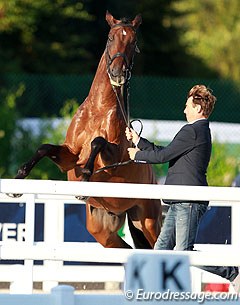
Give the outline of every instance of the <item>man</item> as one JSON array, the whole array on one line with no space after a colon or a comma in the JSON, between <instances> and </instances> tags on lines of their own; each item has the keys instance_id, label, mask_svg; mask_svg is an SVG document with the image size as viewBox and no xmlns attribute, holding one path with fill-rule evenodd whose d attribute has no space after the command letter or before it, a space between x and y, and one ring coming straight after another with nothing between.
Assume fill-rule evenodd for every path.
<instances>
[{"instance_id":1,"label":"man","mask_svg":"<svg viewBox=\"0 0 240 305\"><path fill-rule=\"evenodd\" d=\"M172 185L185 185L208 186L206 177L207 169L210 159L212 144L208 118L212 112L216 101L216 97L212 93L205 85L196 85L189 91L184 111L188 124L184 125L167 147L158 146L139 136L133 129L126 128L126 137L135 144L136 148L128 148L129 157L136 162L157 163L162 163L169 162L169 166L165 184ZM154 248L158 250L170 250L175 249L180 251L187 250L193 250L199 224L201 218L207 209L208 202L194 201L196 202L176 201L165 201L169 207L162 229ZM220 267L208 266L203 269L219 275L231 281L236 291L240 291L240 275L237 267Z\"/></svg>"}]
</instances>

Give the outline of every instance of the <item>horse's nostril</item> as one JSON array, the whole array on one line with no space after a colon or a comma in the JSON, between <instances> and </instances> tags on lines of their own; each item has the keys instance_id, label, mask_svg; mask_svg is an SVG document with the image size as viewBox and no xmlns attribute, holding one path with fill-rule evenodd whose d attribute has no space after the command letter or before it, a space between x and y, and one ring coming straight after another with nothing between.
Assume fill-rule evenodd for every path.
<instances>
[{"instance_id":1,"label":"horse's nostril","mask_svg":"<svg viewBox=\"0 0 240 305\"><path fill-rule=\"evenodd\" d=\"M112 76L116 77L114 76L118 76L115 74L115 70L113 68L111 72Z\"/></svg>"},{"instance_id":2,"label":"horse's nostril","mask_svg":"<svg viewBox=\"0 0 240 305\"><path fill-rule=\"evenodd\" d=\"M112 76L115 77L122 75L121 74L121 70L119 68L115 67L113 67L111 71Z\"/></svg>"}]
</instances>

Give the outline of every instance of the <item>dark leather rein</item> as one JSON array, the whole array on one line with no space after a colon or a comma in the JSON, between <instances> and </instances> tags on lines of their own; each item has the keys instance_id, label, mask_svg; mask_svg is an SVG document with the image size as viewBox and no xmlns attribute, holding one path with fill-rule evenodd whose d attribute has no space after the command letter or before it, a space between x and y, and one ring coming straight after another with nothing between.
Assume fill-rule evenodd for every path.
<instances>
[{"instance_id":1,"label":"dark leather rein","mask_svg":"<svg viewBox=\"0 0 240 305\"><path fill-rule=\"evenodd\" d=\"M108 50L108 47L111 40L108 37L108 39L105 52L106 56L107 73L108 73L110 80L111 76L110 67L112 63L116 58L121 57L123 58L127 68L125 71L125 83L122 85L117 85L120 86L122 90L124 85L126 86L126 98L127 118L126 117L124 110L116 89L114 85L112 84L113 91L114 91L118 101L119 106L126 124L129 128L133 128L131 124L135 121L138 121L141 125L141 126L139 134L140 136L143 128L142 122L139 120L134 120L130 121L129 100L129 90L130 88L129 83L131 76L131 72L133 65L133 63L134 53L130 62L129 61L125 53L118 52L111 57ZM110 169L129 164L133 162L133 160L126 160L128 161L119 162L103 167L93 172L93 174L96 174L108 169ZM112 28L117 27L129 27L133 29L136 34L136 29L130 24L120 23L112 26ZM134 52L140 52L137 46L137 42L136 40L134 47ZM122 93L123 97L124 97L123 91Z\"/></svg>"},{"instance_id":2,"label":"dark leather rein","mask_svg":"<svg viewBox=\"0 0 240 305\"><path fill-rule=\"evenodd\" d=\"M117 168L115 167L126 165L134 162L134 161L130 159L130 160L119 162L114 163L110 165L108 165L97 170L92 173L95 174L96 174L108 169ZM143 127L143 125L141 121L142 120L136 119L129 121L129 124L132 129L133 128L132 125L133 122L137 121L141 124L140 133L139 131L139 136L141 135ZM139 164L141 163L136 163Z\"/></svg>"}]
</instances>

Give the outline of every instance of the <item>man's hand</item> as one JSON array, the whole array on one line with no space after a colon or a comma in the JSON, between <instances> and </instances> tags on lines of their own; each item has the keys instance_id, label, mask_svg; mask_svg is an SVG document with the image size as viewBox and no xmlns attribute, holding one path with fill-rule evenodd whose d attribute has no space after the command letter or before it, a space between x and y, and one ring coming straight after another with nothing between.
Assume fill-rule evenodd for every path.
<instances>
[{"instance_id":1,"label":"man's hand","mask_svg":"<svg viewBox=\"0 0 240 305\"><path fill-rule=\"evenodd\" d=\"M127 126L125 131L126 137L129 142L131 139L134 144L138 143L140 137L139 136L135 131L135 130L132 129L128 127Z\"/></svg>"},{"instance_id":2,"label":"man's hand","mask_svg":"<svg viewBox=\"0 0 240 305\"><path fill-rule=\"evenodd\" d=\"M127 151L128 149L129 156L131 160L134 160L135 159L135 155L138 150L139 152L139 149L137 148L128 148Z\"/></svg>"}]
</instances>

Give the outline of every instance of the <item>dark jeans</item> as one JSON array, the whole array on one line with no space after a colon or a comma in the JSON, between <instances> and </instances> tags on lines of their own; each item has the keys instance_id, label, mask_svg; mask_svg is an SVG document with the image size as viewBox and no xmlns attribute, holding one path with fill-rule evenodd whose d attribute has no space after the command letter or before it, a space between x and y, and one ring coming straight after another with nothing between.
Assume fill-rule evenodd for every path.
<instances>
[{"instance_id":1,"label":"dark jeans","mask_svg":"<svg viewBox=\"0 0 240 305\"><path fill-rule=\"evenodd\" d=\"M194 245L200 221L202 217L205 213L207 209L207 204L199 203L179 202L181 203L176 203L170 204L170 206L166 216L164 222L161 232L155 244L154 249L159 250L173 250L175 246L175 250L182 251L186 250L191 251L194 249ZM200 268L225 278L231 281L238 275L238 267L205 266L201 266Z\"/></svg>"}]
</instances>

